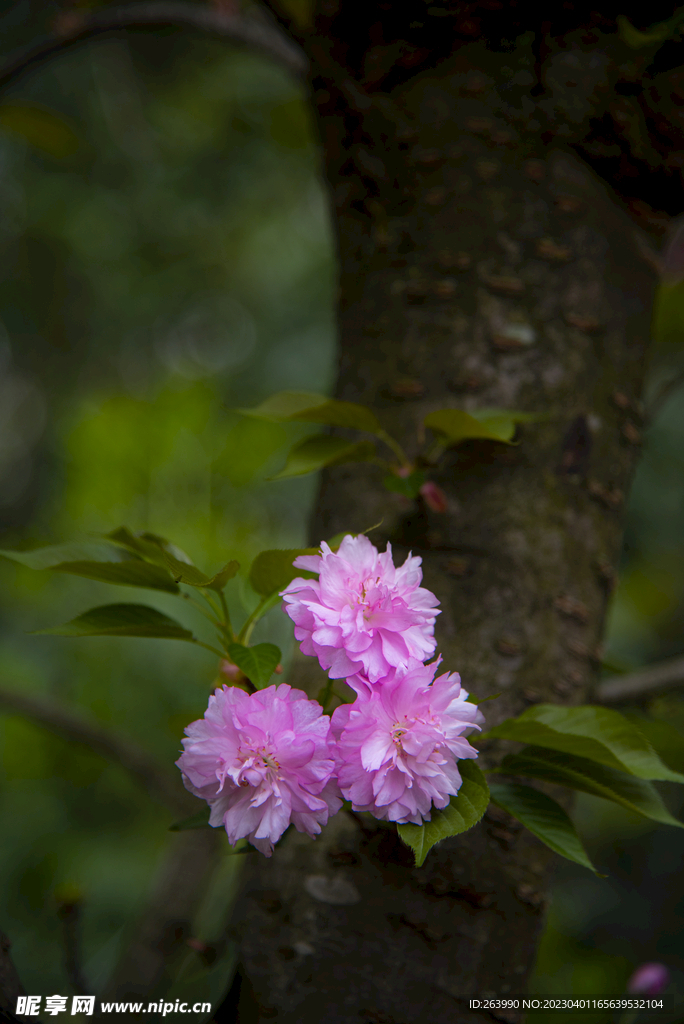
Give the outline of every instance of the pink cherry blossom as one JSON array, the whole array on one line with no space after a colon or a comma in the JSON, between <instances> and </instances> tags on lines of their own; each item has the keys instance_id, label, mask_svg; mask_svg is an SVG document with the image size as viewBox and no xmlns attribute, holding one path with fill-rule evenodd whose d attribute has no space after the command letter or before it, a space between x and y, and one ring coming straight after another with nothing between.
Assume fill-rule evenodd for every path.
<instances>
[{"instance_id":1,"label":"pink cherry blossom","mask_svg":"<svg viewBox=\"0 0 684 1024\"><path fill-rule=\"evenodd\" d=\"M281 683L249 695L237 687L224 686L211 696L204 717L186 727L185 749L177 763L187 789L208 802L211 808L210 826L224 826L231 844L245 837L267 857L290 823L313 837L342 804L334 775L335 764L329 718L316 701L309 700L304 692Z\"/></svg>"},{"instance_id":2,"label":"pink cherry blossom","mask_svg":"<svg viewBox=\"0 0 684 1024\"><path fill-rule=\"evenodd\" d=\"M336 553L323 541L320 555L298 557L293 563L296 567L319 573L319 580L295 578L282 593L288 614L295 623L295 635L304 654L316 656L332 678L346 678L361 671L373 684L382 679L393 669L407 666L410 659L426 660L435 652L434 625L439 601L430 591L419 586L422 579L421 558L410 554L402 566L394 567L390 543L383 554L364 536L346 535Z\"/></svg>"},{"instance_id":3,"label":"pink cherry blossom","mask_svg":"<svg viewBox=\"0 0 684 1024\"><path fill-rule=\"evenodd\" d=\"M402 823L430 820L432 806L445 808L462 783L456 760L477 757L477 752L464 737L485 720L477 706L467 701L468 693L461 688L459 675L446 673L434 679L439 661L426 666L414 660L407 669L396 669L378 687L359 676L346 680L358 693L355 703L338 706L332 717L332 730L337 740L338 778L341 791L356 811L368 811L377 818Z\"/></svg>"}]
</instances>

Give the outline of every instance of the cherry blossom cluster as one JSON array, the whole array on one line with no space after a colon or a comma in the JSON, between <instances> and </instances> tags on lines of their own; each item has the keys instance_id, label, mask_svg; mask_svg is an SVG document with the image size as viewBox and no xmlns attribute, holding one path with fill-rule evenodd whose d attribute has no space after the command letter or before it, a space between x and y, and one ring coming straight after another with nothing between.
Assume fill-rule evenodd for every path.
<instances>
[{"instance_id":1,"label":"cherry blossom cluster","mask_svg":"<svg viewBox=\"0 0 684 1024\"><path fill-rule=\"evenodd\" d=\"M318 574L318 579L295 578L281 594L303 653L317 658L331 679L344 679L357 695L353 703L340 704L330 717L302 691L281 683L249 695L237 687L222 687L211 697L205 717L186 728L185 749L178 762L186 787L211 805L210 824L224 827L232 844L244 837L267 856L290 823L313 837L347 799L355 811L365 811L384 821L421 824L430 820L432 808L444 808L462 785L457 760L478 756L465 737L484 720L479 709L468 698L456 673L436 675L441 659L425 664L435 654L434 628L439 600L422 586L421 558L409 555L403 565L395 568L389 543L383 554L364 536L347 535L335 552L323 541L319 555L297 557L293 566Z\"/></svg>"}]
</instances>

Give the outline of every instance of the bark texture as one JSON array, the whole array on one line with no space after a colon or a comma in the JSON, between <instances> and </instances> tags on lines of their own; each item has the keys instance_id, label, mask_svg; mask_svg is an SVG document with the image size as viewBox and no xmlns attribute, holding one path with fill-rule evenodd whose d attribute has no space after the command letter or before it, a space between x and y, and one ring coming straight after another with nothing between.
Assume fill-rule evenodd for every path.
<instances>
[{"instance_id":1,"label":"bark texture","mask_svg":"<svg viewBox=\"0 0 684 1024\"><path fill-rule=\"evenodd\" d=\"M328 176L335 199L340 261L340 359L337 397L370 405L415 456L425 414L439 408L500 407L544 414L539 422L521 427L516 448L471 441L454 450L433 477L448 495L448 512L440 514L383 490L378 469L363 465L336 468L324 475L310 538L314 545L342 530L361 531L383 520L369 536L380 548L390 539L399 561L411 550L423 557L425 583L443 602L436 632L444 661L478 697L503 693L483 709L491 726L534 702L579 703L587 700L621 533L620 512L639 445L639 406L655 278L636 239L634 225L611 192L570 148L553 139L548 146L501 116L512 58L473 42L368 102L362 131L350 136L335 108L335 89L350 96L359 111L365 102L319 49L319 73L329 84L317 94ZM243 1018L285 1024L449 1024L492 1018L468 1009L469 996L524 993L542 920L550 856L546 848L503 816L490 813L476 829L435 846L420 870L390 827L341 811L315 843L294 833L277 848L272 861L252 864L238 915L243 947ZM319 684L312 659L298 659L290 681L315 693ZM483 764L499 759L502 747L481 742Z\"/></svg>"}]
</instances>

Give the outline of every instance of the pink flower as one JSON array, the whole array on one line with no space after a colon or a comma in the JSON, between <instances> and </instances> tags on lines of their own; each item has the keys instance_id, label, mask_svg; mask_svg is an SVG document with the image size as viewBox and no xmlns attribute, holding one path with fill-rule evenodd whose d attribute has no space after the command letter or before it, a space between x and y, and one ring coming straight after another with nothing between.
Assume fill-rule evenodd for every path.
<instances>
[{"instance_id":1,"label":"pink flower","mask_svg":"<svg viewBox=\"0 0 684 1024\"><path fill-rule=\"evenodd\" d=\"M368 811L377 818L402 823L430 820L432 805L443 809L462 786L456 760L477 757L477 752L464 737L485 720L476 705L467 702L468 694L461 689L459 675L446 673L433 680L439 661L427 666L412 660L407 670L396 670L377 688L358 676L347 681L359 694L355 704L338 706L332 717L332 730L337 740L338 778L341 791L356 811Z\"/></svg>"},{"instance_id":2,"label":"pink flower","mask_svg":"<svg viewBox=\"0 0 684 1024\"><path fill-rule=\"evenodd\" d=\"M185 751L177 762L188 790L208 802L211 808L210 824L215 827L224 826L231 844L244 837L267 856L290 823L313 837L342 804L333 774L335 766L329 720L317 702L308 699L304 692L281 683L249 695L239 688L223 686L211 697L203 719L193 722L186 728Z\"/></svg>"},{"instance_id":3,"label":"pink flower","mask_svg":"<svg viewBox=\"0 0 684 1024\"><path fill-rule=\"evenodd\" d=\"M656 996L663 992L669 983L670 977L670 972L664 964L656 962L647 962L638 967L627 983L627 992L631 994L640 995Z\"/></svg>"},{"instance_id":4,"label":"pink flower","mask_svg":"<svg viewBox=\"0 0 684 1024\"><path fill-rule=\"evenodd\" d=\"M393 668L407 667L410 659L426 660L435 652L434 625L439 601L430 591L419 586L422 579L421 558L409 556L401 567L394 567L390 544L382 555L365 536L346 535L336 553L323 541L320 556L299 556L293 563L296 567L319 573L319 581L295 578L282 593L288 614L295 623L295 635L304 654L316 656L332 678L343 678L362 672L374 683L386 676Z\"/></svg>"}]
</instances>

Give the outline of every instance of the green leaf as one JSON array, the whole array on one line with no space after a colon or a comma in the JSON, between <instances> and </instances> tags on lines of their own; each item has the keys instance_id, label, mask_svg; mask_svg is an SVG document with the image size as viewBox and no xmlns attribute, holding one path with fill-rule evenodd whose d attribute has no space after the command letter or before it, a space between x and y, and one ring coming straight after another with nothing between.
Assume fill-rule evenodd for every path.
<instances>
[{"instance_id":1,"label":"green leaf","mask_svg":"<svg viewBox=\"0 0 684 1024\"><path fill-rule=\"evenodd\" d=\"M134 604L115 604L93 608L63 625L33 632L37 634L75 637L94 636L124 636L175 639L196 642L193 634L173 619L149 606Z\"/></svg>"},{"instance_id":2,"label":"green leaf","mask_svg":"<svg viewBox=\"0 0 684 1024\"><path fill-rule=\"evenodd\" d=\"M81 561L62 563L52 567L52 571L68 573L108 583L155 589L177 594L180 590L167 571L153 564L131 559L121 563L102 563Z\"/></svg>"},{"instance_id":3,"label":"green leaf","mask_svg":"<svg viewBox=\"0 0 684 1024\"><path fill-rule=\"evenodd\" d=\"M513 410L485 409L476 410L469 413L464 410L452 409L442 409L429 414L424 419L425 425L437 433L443 435L449 445L455 445L467 439L485 439L510 444L514 435L517 423L530 422L540 419L539 414L521 412Z\"/></svg>"},{"instance_id":4,"label":"green leaf","mask_svg":"<svg viewBox=\"0 0 684 1024\"><path fill-rule=\"evenodd\" d=\"M552 850L560 855L585 867L598 874L588 857L571 819L557 802L537 789L520 784L495 782L490 784L491 801L513 816Z\"/></svg>"},{"instance_id":5,"label":"green leaf","mask_svg":"<svg viewBox=\"0 0 684 1024\"><path fill-rule=\"evenodd\" d=\"M303 475L321 470L325 467L349 462L372 461L376 453L374 444L368 441L352 442L346 439L322 434L307 438L297 444L290 450L285 467L278 473L268 479L274 480Z\"/></svg>"},{"instance_id":6,"label":"green leaf","mask_svg":"<svg viewBox=\"0 0 684 1024\"><path fill-rule=\"evenodd\" d=\"M181 583L196 587L213 589L219 592L224 588L227 581L234 577L239 568L239 563L233 560L228 563L218 572L212 576L208 576L195 567L176 558L164 550L163 555L165 564L171 572L176 583Z\"/></svg>"},{"instance_id":7,"label":"green leaf","mask_svg":"<svg viewBox=\"0 0 684 1024\"><path fill-rule=\"evenodd\" d=\"M28 551L0 551L4 556L34 569L67 573L107 583L149 588L178 594L178 588L166 569L147 563L116 546L95 542L85 542L51 546Z\"/></svg>"},{"instance_id":8,"label":"green leaf","mask_svg":"<svg viewBox=\"0 0 684 1024\"><path fill-rule=\"evenodd\" d=\"M503 691L498 692L498 693L487 696L483 698L477 698L471 694L467 698L468 702L474 704L478 706L485 702L497 699L502 695Z\"/></svg>"},{"instance_id":9,"label":"green leaf","mask_svg":"<svg viewBox=\"0 0 684 1024\"><path fill-rule=\"evenodd\" d=\"M259 690L267 686L271 676L283 657L280 650L275 644L263 643L250 647L237 643L233 643L228 646L228 654L233 663L237 665L247 677Z\"/></svg>"},{"instance_id":10,"label":"green leaf","mask_svg":"<svg viewBox=\"0 0 684 1024\"><path fill-rule=\"evenodd\" d=\"M208 585L209 588L219 592L223 590L227 582L235 576L241 564L235 560L231 560L217 573L211 579Z\"/></svg>"},{"instance_id":11,"label":"green leaf","mask_svg":"<svg viewBox=\"0 0 684 1024\"><path fill-rule=\"evenodd\" d=\"M0 555L36 570L53 569L60 565L77 562L118 563L131 561L131 555L123 553L117 545L96 542L77 542L43 547L27 551L0 550Z\"/></svg>"},{"instance_id":12,"label":"green leaf","mask_svg":"<svg viewBox=\"0 0 684 1024\"><path fill-rule=\"evenodd\" d=\"M621 713L644 734L658 755L669 768L679 772L684 771L684 736L671 722L659 717L652 717L641 712L628 710Z\"/></svg>"},{"instance_id":13,"label":"green leaf","mask_svg":"<svg viewBox=\"0 0 684 1024\"><path fill-rule=\"evenodd\" d=\"M430 821L422 825L402 824L396 826L400 837L414 852L416 866L422 866L430 849L439 841L466 831L474 826L482 818L489 801L489 791L486 780L479 766L471 760L461 760L457 764L462 777L462 784L457 795L452 796L449 805L442 810L433 808Z\"/></svg>"},{"instance_id":14,"label":"green leaf","mask_svg":"<svg viewBox=\"0 0 684 1024\"><path fill-rule=\"evenodd\" d=\"M655 787L648 782L588 759L561 752L528 746L519 753L506 755L496 771L508 775L526 776L591 794L619 804L632 811L659 822L680 827L684 825L669 813Z\"/></svg>"},{"instance_id":15,"label":"green leaf","mask_svg":"<svg viewBox=\"0 0 684 1024\"><path fill-rule=\"evenodd\" d=\"M237 410L245 415L278 421L300 421L313 422L333 426L355 429L379 435L383 433L383 428L374 413L364 405L332 399L313 393L284 391L271 396L258 406L252 409L243 409Z\"/></svg>"},{"instance_id":16,"label":"green leaf","mask_svg":"<svg viewBox=\"0 0 684 1024\"><path fill-rule=\"evenodd\" d=\"M317 575L306 570L298 569L293 566L294 559L302 555L315 556L321 554L317 548L306 548L302 549L277 549L264 551L257 555L250 569L249 581L254 591L262 596L267 596L283 590L294 579L298 577L316 579Z\"/></svg>"},{"instance_id":17,"label":"green leaf","mask_svg":"<svg viewBox=\"0 0 684 1024\"><path fill-rule=\"evenodd\" d=\"M153 533L145 531L135 534L126 527L119 527L105 536L110 540L136 556L150 562L166 567L165 554L169 555L186 565L193 565L192 561L184 551L166 539Z\"/></svg>"},{"instance_id":18,"label":"green leaf","mask_svg":"<svg viewBox=\"0 0 684 1024\"><path fill-rule=\"evenodd\" d=\"M61 159L71 156L80 148L81 142L73 127L60 115L46 107L31 102L21 101L12 101L0 103L0 127L6 131L21 137L34 148L51 156Z\"/></svg>"},{"instance_id":19,"label":"green leaf","mask_svg":"<svg viewBox=\"0 0 684 1024\"><path fill-rule=\"evenodd\" d=\"M387 491L401 494L408 498L413 499L417 497L420 491L421 486L425 483L426 475L423 471L418 470L405 477L401 477L393 473L386 475L383 479L383 485Z\"/></svg>"},{"instance_id":20,"label":"green leaf","mask_svg":"<svg viewBox=\"0 0 684 1024\"><path fill-rule=\"evenodd\" d=\"M209 828L210 807L208 805L195 814L185 819L170 826L168 830L175 832L203 828Z\"/></svg>"},{"instance_id":21,"label":"green leaf","mask_svg":"<svg viewBox=\"0 0 684 1024\"><path fill-rule=\"evenodd\" d=\"M529 708L516 718L507 720L484 735L491 737L513 740L580 756L643 779L684 782L684 775L671 770L663 763L639 729L618 712L611 709L589 705L566 707L548 704L540 704Z\"/></svg>"}]
</instances>

